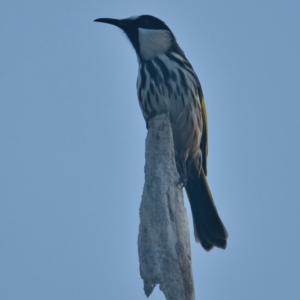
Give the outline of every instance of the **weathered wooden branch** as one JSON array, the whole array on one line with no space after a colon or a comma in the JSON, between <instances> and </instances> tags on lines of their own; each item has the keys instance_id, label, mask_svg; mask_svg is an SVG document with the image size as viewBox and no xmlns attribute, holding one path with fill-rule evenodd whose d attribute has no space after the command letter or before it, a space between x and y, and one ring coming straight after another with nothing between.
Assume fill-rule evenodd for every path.
<instances>
[{"instance_id":1,"label":"weathered wooden branch","mask_svg":"<svg viewBox=\"0 0 300 300\"><path fill-rule=\"evenodd\" d=\"M146 142L145 182L140 210L140 222L138 242L138 248L140 264L140 273L144 283L145 294L149 297L157 283L159 285L167 300L190 300L195 299L191 261L190 238L186 210L184 206L183 193L177 186L179 177L177 171L175 163L173 142L171 126L168 115L159 115L149 120L149 127Z\"/></svg>"}]
</instances>

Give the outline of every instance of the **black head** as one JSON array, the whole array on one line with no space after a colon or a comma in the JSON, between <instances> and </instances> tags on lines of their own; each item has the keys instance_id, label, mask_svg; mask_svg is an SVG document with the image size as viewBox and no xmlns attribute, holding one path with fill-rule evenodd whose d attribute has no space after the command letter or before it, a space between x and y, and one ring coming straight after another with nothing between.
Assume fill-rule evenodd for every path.
<instances>
[{"instance_id":1,"label":"black head","mask_svg":"<svg viewBox=\"0 0 300 300\"><path fill-rule=\"evenodd\" d=\"M149 15L140 15L142 16L138 16L135 20L136 26L139 28L149 29L158 30L166 30L171 31L167 25L161 20L153 16Z\"/></svg>"},{"instance_id":2,"label":"black head","mask_svg":"<svg viewBox=\"0 0 300 300\"><path fill-rule=\"evenodd\" d=\"M175 38L173 34L167 25L161 20L153 16L149 15L140 15L142 16L133 17L125 19L121 19L101 18L95 20L95 22L101 22L111 24L116 26L120 28L125 32L132 44L136 51L139 58L142 59L149 59L159 54L168 51L176 42Z\"/></svg>"}]
</instances>

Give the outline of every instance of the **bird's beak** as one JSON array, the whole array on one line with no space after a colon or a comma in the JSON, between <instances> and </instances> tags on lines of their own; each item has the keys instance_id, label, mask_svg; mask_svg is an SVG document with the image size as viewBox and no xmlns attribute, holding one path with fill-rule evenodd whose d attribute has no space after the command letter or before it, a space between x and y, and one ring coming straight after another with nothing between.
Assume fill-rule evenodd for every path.
<instances>
[{"instance_id":1,"label":"bird's beak","mask_svg":"<svg viewBox=\"0 0 300 300\"><path fill-rule=\"evenodd\" d=\"M128 21L127 23L126 20L121 20L109 18L97 18L99 19L95 19L94 22L99 22L111 24L116 26L124 30L128 25Z\"/></svg>"}]
</instances>

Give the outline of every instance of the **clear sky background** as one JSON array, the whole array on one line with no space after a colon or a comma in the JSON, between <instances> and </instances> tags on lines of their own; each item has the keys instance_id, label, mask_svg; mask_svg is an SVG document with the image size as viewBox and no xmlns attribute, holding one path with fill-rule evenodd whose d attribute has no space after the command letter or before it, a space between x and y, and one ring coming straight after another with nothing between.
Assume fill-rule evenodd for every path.
<instances>
[{"instance_id":1,"label":"clear sky background","mask_svg":"<svg viewBox=\"0 0 300 300\"><path fill-rule=\"evenodd\" d=\"M138 263L137 242L140 203L144 180L144 145L146 130L136 95L137 61L133 48L123 33L116 27L92 22L98 17L126 18L133 15L152 14L162 19L169 25L200 78L206 100L209 122L208 179L220 214L229 232L228 248L224 251L217 249L207 253L194 240L191 226L192 261L197 299L209 300L216 299L300 299L299 269L300 235L300 132L299 104L300 86L300 2L293 0L168 1L164 0L140 1L99 0L95 1L25 1L1 0L0 5L0 32L1 40L0 77L0 300L14 300L145 299ZM157 287L150 299L165 299ZM187 211L191 222L190 207L186 201Z\"/></svg>"}]
</instances>

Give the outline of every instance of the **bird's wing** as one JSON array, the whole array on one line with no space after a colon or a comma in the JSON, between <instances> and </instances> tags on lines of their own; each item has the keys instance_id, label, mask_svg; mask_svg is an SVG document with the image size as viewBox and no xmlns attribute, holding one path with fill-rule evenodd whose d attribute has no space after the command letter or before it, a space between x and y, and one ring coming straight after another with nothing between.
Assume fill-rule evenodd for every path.
<instances>
[{"instance_id":1,"label":"bird's wing","mask_svg":"<svg viewBox=\"0 0 300 300\"><path fill-rule=\"evenodd\" d=\"M200 104L201 102L201 111L203 123L202 137L201 138L200 147L202 154L202 167L204 171L205 175L207 175L207 164L208 146L208 126L206 110L205 103L203 95L201 98Z\"/></svg>"}]
</instances>

